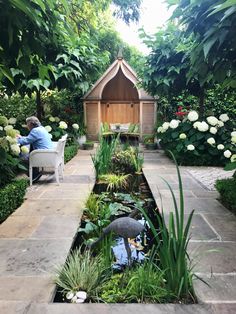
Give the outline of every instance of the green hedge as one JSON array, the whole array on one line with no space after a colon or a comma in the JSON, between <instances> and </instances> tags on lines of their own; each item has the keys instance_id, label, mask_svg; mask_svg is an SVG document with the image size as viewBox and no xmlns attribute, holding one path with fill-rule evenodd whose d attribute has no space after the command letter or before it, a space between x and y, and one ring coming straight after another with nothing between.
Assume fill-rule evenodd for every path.
<instances>
[{"instance_id":1,"label":"green hedge","mask_svg":"<svg viewBox=\"0 0 236 314\"><path fill-rule=\"evenodd\" d=\"M234 178L231 178L227 179L217 180L216 184L216 188L220 194L222 203L229 209L235 212L236 214L236 179Z\"/></svg>"},{"instance_id":2,"label":"green hedge","mask_svg":"<svg viewBox=\"0 0 236 314\"><path fill-rule=\"evenodd\" d=\"M65 163L67 163L69 161L77 154L78 150L78 145L73 145L65 147L64 156Z\"/></svg>"},{"instance_id":3,"label":"green hedge","mask_svg":"<svg viewBox=\"0 0 236 314\"><path fill-rule=\"evenodd\" d=\"M0 189L0 223L4 221L9 215L23 203L23 201L26 191L26 189L28 185L28 179L19 179L14 181L13 181L4 187Z\"/></svg>"}]
</instances>

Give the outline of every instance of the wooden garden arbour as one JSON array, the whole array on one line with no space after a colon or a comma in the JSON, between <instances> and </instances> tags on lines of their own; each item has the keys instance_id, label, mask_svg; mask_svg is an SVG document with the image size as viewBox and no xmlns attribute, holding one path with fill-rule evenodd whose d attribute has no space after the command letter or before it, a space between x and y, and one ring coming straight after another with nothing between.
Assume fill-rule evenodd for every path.
<instances>
[{"instance_id":1,"label":"wooden garden arbour","mask_svg":"<svg viewBox=\"0 0 236 314\"><path fill-rule=\"evenodd\" d=\"M122 57L118 57L102 76L87 93L83 98L84 104L84 116L85 124L87 127L87 134L89 138L94 140L98 139L101 123L107 122L108 124L113 123L128 123L139 124L140 134L141 139L144 134L152 134L156 120L156 103L154 98L146 93L143 89L137 87L138 80L135 72Z\"/></svg>"}]
</instances>

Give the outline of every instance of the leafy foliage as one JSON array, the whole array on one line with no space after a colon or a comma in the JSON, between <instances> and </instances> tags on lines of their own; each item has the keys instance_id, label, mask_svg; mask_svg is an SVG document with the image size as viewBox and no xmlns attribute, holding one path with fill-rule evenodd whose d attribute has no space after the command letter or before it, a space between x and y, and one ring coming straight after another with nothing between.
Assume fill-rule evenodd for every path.
<instances>
[{"instance_id":1,"label":"leafy foliage","mask_svg":"<svg viewBox=\"0 0 236 314\"><path fill-rule=\"evenodd\" d=\"M78 151L78 145L69 145L71 146L67 146L65 147L64 156L65 163L66 163L71 160L75 155L76 157L76 155Z\"/></svg>"},{"instance_id":2,"label":"leafy foliage","mask_svg":"<svg viewBox=\"0 0 236 314\"><path fill-rule=\"evenodd\" d=\"M24 199L25 194L27 186L28 186L28 180L26 179L18 179L8 184L0 189L0 223L4 221L11 213L21 205Z\"/></svg>"},{"instance_id":3,"label":"leafy foliage","mask_svg":"<svg viewBox=\"0 0 236 314\"><path fill-rule=\"evenodd\" d=\"M216 188L220 194L220 198L222 202L224 205L235 213L236 213L236 192L235 194L236 188L236 179L234 176L233 178L218 180L216 182Z\"/></svg>"},{"instance_id":4,"label":"leafy foliage","mask_svg":"<svg viewBox=\"0 0 236 314\"><path fill-rule=\"evenodd\" d=\"M236 62L235 55L236 39L235 41L234 31L236 19L236 0L210 0L206 1L202 0L196 1L186 1L182 0L178 2L177 7L174 12L172 18L179 18L180 23L185 26L184 36L193 36L194 44L193 48L190 53L191 57L191 67L188 76L192 77L198 74L201 84L212 80L219 83L223 83L223 85L235 88L236 86L236 73L235 68Z\"/></svg>"}]
</instances>

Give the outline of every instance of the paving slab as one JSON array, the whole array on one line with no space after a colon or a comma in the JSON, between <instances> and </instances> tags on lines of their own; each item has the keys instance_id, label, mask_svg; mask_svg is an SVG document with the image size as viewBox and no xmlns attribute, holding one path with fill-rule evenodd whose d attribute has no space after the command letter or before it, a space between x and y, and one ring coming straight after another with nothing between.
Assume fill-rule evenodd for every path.
<instances>
[{"instance_id":1,"label":"paving slab","mask_svg":"<svg viewBox=\"0 0 236 314\"><path fill-rule=\"evenodd\" d=\"M0 272L1 276L8 276L12 275L21 276L44 276L42 275L53 273L56 265L64 263L72 243L72 239L65 238L67 239L44 239L34 240L30 239L22 240L14 239L12 240L8 239L4 239L0 240Z\"/></svg>"},{"instance_id":2,"label":"paving slab","mask_svg":"<svg viewBox=\"0 0 236 314\"><path fill-rule=\"evenodd\" d=\"M189 235L191 240L205 240L210 241L214 240L219 241L220 239L218 235L205 220L200 214L194 214L193 216L191 225L189 231ZM189 215L185 213L184 218L184 224L186 225ZM167 224L168 225L169 218L169 214L165 214L164 216Z\"/></svg>"},{"instance_id":3,"label":"paving slab","mask_svg":"<svg viewBox=\"0 0 236 314\"><path fill-rule=\"evenodd\" d=\"M0 299L0 313L3 314L27 314L28 311L30 307L30 302L12 301L1 301Z\"/></svg>"},{"instance_id":4,"label":"paving slab","mask_svg":"<svg viewBox=\"0 0 236 314\"><path fill-rule=\"evenodd\" d=\"M236 216L230 212L225 210L220 213L220 214L215 215L217 214L211 213L212 214L207 213L206 215L204 212L204 217L208 222L210 225L214 226L215 231L220 235L222 241L232 241L236 242Z\"/></svg>"},{"instance_id":5,"label":"paving slab","mask_svg":"<svg viewBox=\"0 0 236 314\"><path fill-rule=\"evenodd\" d=\"M29 238L32 234L37 228L40 224L42 220L42 217L38 216L32 216L31 215L30 220L28 216L11 216L0 225L0 238Z\"/></svg>"},{"instance_id":6,"label":"paving slab","mask_svg":"<svg viewBox=\"0 0 236 314\"><path fill-rule=\"evenodd\" d=\"M235 274L229 275L217 275L215 274L208 276L201 275L201 278L209 285L206 285L203 281L199 280L196 281L194 285L194 289L197 296L200 301L206 303L221 303L225 302L226 303L235 302L235 306L236 304L235 298L236 284L236 272Z\"/></svg>"},{"instance_id":7,"label":"paving slab","mask_svg":"<svg viewBox=\"0 0 236 314\"><path fill-rule=\"evenodd\" d=\"M84 201L82 200L52 200L46 200L28 199L11 215L14 216L19 216L23 215L31 217L32 216L42 216L59 215L57 216L64 215L69 216L71 215L80 217L82 213L82 209L84 206Z\"/></svg>"},{"instance_id":8,"label":"paving slab","mask_svg":"<svg viewBox=\"0 0 236 314\"><path fill-rule=\"evenodd\" d=\"M235 314L236 312L236 304L231 303L231 304L224 303L222 304L216 304L211 306L211 308L213 312L213 314Z\"/></svg>"},{"instance_id":9,"label":"paving slab","mask_svg":"<svg viewBox=\"0 0 236 314\"><path fill-rule=\"evenodd\" d=\"M7 276L5 277L0 277L0 300L15 301L21 301L21 300L41 303L50 302L52 298L55 289L55 285L53 284L51 276L35 277L37 276Z\"/></svg>"},{"instance_id":10,"label":"paving slab","mask_svg":"<svg viewBox=\"0 0 236 314\"><path fill-rule=\"evenodd\" d=\"M49 304L51 305L43 304L31 304L31 305L27 314L42 314L40 313L49 314L63 314L68 313L72 314L76 313L85 314L128 314L132 313L139 314L169 314L173 313L178 314L204 314L211 313L211 307L206 305L187 305L165 304Z\"/></svg>"},{"instance_id":11,"label":"paving slab","mask_svg":"<svg viewBox=\"0 0 236 314\"><path fill-rule=\"evenodd\" d=\"M193 259L193 263L197 265L194 267L195 272L204 273L218 273L223 274L232 273L236 272L236 242L223 242L218 241L214 242L190 242L188 252L190 253L190 257Z\"/></svg>"},{"instance_id":12,"label":"paving slab","mask_svg":"<svg viewBox=\"0 0 236 314\"><path fill-rule=\"evenodd\" d=\"M37 229L33 232L31 237L34 238L48 238L46 239L53 238L59 239L62 238L68 238L73 239L73 238L77 231L79 225L80 219L76 216L48 216L43 218L40 224Z\"/></svg>"}]
</instances>

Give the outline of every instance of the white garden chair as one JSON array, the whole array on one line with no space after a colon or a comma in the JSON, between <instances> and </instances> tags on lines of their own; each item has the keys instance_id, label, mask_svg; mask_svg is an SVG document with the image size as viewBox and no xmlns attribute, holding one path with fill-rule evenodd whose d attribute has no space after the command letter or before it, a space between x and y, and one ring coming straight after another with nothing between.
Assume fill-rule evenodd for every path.
<instances>
[{"instance_id":1,"label":"white garden chair","mask_svg":"<svg viewBox=\"0 0 236 314\"><path fill-rule=\"evenodd\" d=\"M54 170L55 175L57 184L59 185L59 177L60 175L63 179L64 163L64 152L66 141L68 135L66 133L57 143L57 145L54 141L53 148L51 149L38 149L31 152L29 158L29 167L30 185L34 184L33 183L33 169L34 167L41 168L53 168Z\"/></svg>"}]
</instances>

